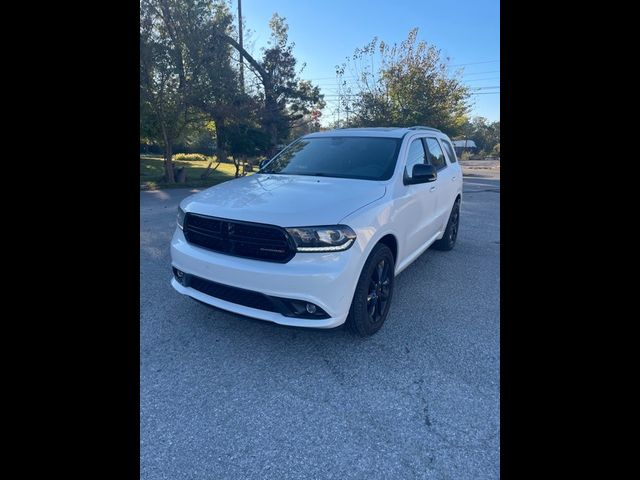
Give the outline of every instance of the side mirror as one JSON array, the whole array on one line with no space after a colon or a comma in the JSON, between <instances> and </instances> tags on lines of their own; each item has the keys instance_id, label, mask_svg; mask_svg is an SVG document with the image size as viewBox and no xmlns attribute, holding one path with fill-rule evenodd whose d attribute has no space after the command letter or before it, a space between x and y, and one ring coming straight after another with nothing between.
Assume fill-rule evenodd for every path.
<instances>
[{"instance_id":1,"label":"side mirror","mask_svg":"<svg viewBox=\"0 0 640 480\"><path fill-rule=\"evenodd\" d=\"M412 178L405 178L404 183L406 185L427 183L435 181L437 178L437 171L433 165L421 164L417 164L413 166L412 174Z\"/></svg>"}]
</instances>

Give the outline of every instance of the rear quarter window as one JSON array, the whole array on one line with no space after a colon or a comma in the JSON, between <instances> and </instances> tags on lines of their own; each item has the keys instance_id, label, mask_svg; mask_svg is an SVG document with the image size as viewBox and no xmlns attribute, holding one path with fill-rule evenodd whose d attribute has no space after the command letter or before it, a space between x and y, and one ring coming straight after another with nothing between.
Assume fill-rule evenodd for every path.
<instances>
[{"instance_id":1,"label":"rear quarter window","mask_svg":"<svg viewBox=\"0 0 640 480\"><path fill-rule=\"evenodd\" d=\"M456 154L455 156L455 151L450 143L446 140L440 139L441 142L444 147L445 153L450 163L456 163L457 161Z\"/></svg>"}]
</instances>

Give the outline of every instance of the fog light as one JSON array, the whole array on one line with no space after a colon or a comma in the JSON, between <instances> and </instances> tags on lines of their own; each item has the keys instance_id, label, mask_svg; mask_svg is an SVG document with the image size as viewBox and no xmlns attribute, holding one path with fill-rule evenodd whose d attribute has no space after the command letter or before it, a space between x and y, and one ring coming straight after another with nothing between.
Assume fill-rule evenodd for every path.
<instances>
[{"instance_id":1,"label":"fog light","mask_svg":"<svg viewBox=\"0 0 640 480\"><path fill-rule=\"evenodd\" d=\"M184 285L186 277L185 273L174 267L172 267L175 278L180 284Z\"/></svg>"},{"instance_id":2,"label":"fog light","mask_svg":"<svg viewBox=\"0 0 640 480\"><path fill-rule=\"evenodd\" d=\"M313 319L324 319L329 318L329 315L320 307L312 303L301 300L288 299L275 297L270 297L273 299L277 298L278 302L282 302L282 307L285 307L280 312L285 316L294 318ZM189 275L185 275L185 279L189 277Z\"/></svg>"}]
</instances>

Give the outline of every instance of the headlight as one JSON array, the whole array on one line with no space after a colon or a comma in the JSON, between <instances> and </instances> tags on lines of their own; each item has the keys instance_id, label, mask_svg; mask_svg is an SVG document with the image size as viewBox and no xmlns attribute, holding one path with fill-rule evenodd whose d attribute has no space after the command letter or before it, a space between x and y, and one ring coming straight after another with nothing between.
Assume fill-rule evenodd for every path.
<instances>
[{"instance_id":1,"label":"headlight","mask_svg":"<svg viewBox=\"0 0 640 480\"><path fill-rule=\"evenodd\" d=\"M335 226L301 227L287 228L288 233L292 236L296 244L298 252L324 252L341 251L346 250L351 247L356 237L355 232L349 227L345 225L337 225Z\"/></svg>"},{"instance_id":2,"label":"headlight","mask_svg":"<svg viewBox=\"0 0 640 480\"><path fill-rule=\"evenodd\" d=\"M185 216L185 214L184 210L181 209L183 208L178 207L177 224L180 229L183 229L183 224Z\"/></svg>"}]
</instances>

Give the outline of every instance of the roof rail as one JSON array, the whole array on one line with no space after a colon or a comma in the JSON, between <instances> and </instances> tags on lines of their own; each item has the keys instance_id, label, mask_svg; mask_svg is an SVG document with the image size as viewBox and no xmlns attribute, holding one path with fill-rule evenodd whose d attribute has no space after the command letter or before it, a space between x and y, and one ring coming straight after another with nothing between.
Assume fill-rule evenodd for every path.
<instances>
[{"instance_id":1,"label":"roof rail","mask_svg":"<svg viewBox=\"0 0 640 480\"><path fill-rule=\"evenodd\" d=\"M427 130L434 131L442 133L441 130L432 127L422 126L410 126L412 127L408 127L408 129L413 130Z\"/></svg>"}]
</instances>

